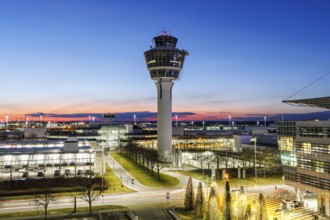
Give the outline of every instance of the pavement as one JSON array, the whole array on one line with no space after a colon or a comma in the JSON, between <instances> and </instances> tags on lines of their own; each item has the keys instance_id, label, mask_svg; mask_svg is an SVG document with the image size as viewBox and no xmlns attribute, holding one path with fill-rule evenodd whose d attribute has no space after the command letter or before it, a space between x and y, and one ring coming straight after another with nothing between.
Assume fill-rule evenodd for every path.
<instances>
[{"instance_id":1,"label":"pavement","mask_svg":"<svg viewBox=\"0 0 330 220\"><path fill-rule=\"evenodd\" d=\"M189 177L183 175L171 172L165 169L162 172L175 177L181 182L177 185L172 187L152 187L146 186L142 184L138 181L130 174L110 155L107 158L107 163L112 169L115 175L120 179L125 186L134 190L138 192L131 194L133 198L130 203L125 203L124 205L129 208L135 211L139 219L144 220L148 220L153 219L157 220L164 219L172 219L165 213L164 209L171 206L183 205L183 200L185 193L185 189L187 185ZM196 179L192 179L194 188L197 188L198 184L200 181ZM169 199L167 199L167 193L169 193ZM207 185L203 182L204 187Z\"/></svg>"},{"instance_id":2,"label":"pavement","mask_svg":"<svg viewBox=\"0 0 330 220\"><path fill-rule=\"evenodd\" d=\"M109 195L105 195L94 201L93 205L121 205L127 207L135 212L139 220L161 220L170 219L168 215L164 210L168 207L183 206L183 202L185 193L185 189L188 181L188 177L164 169L163 172L175 177L179 179L180 183L176 186L170 187L152 187L146 186L140 183L119 164L110 154L106 159L106 161L113 170L114 174L120 179L125 186L136 191L131 193L122 194L120 193L116 193ZM271 214L273 218L284 219L286 217L297 220L307 219L312 219L313 210L316 206L315 199L311 198L308 202L308 207L300 208L294 210L287 215L282 217L280 212L275 212L283 198L291 198L293 201L294 188L286 185L277 185L275 190L275 185L251 187L246 188L248 199L257 198L257 195L262 192L265 195L267 208ZM9 200L4 203L0 204L1 211L2 213L20 211L27 211L38 207L31 205L29 200ZM73 198L70 197L61 198L60 203L50 206L49 209L53 209L73 207ZM87 203L81 199L77 198L77 207L83 206L87 206ZM196 179L193 179L193 186L196 189L200 181ZM208 190L208 188L204 182L203 184L204 192ZM170 195L168 200L166 196L169 191ZM125 219L118 216L119 219Z\"/></svg>"}]
</instances>

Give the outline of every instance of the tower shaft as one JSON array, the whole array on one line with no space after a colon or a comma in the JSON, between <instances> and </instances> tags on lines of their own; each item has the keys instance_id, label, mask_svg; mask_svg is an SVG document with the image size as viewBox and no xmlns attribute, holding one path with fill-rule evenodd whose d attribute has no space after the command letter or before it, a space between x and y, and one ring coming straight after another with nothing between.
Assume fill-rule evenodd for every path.
<instances>
[{"instance_id":1,"label":"tower shaft","mask_svg":"<svg viewBox=\"0 0 330 220\"><path fill-rule=\"evenodd\" d=\"M158 117L157 127L158 133L157 137L158 145L158 151L161 156L168 161L172 161L172 88L174 83L171 79L161 78L156 81L157 93L157 106L158 112L157 119Z\"/></svg>"}]
</instances>

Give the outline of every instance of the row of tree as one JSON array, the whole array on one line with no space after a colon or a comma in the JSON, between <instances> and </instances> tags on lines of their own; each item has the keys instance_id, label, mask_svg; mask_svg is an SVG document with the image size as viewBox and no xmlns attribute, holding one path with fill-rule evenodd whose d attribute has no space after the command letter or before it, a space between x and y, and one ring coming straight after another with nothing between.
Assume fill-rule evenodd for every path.
<instances>
[{"instance_id":1,"label":"row of tree","mask_svg":"<svg viewBox=\"0 0 330 220\"><path fill-rule=\"evenodd\" d=\"M84 192L83 190L78 196L79 197L83 200L88 203L89 207L89 214L91 217L92 213L92 205L94 201L98 199L101 195L102 193L101 186L98 180L94 178L82 178L81 180L80 178L81 184L84 188ZM45 193L36 195L33 198L31 202L35 205L44 209L44 214L46 220L48 216L48 209L51 204L56 204L60 202L59 198L53 193L51 193L51 189L49 188ZM74 202L74 207L73 212L76 212L76 195L74 198L73 204Z\"/></svg>"},{"instance_id":2,"label":"row of tree","mask_svg":"<svg viewBox=\"0 0 330 220\"><path fill-rule=\"evenodd\" d=\"M165 158L154 149L146 148L139 146L133 143L130 143L130 144L126 146L121 148L121 150L122 154L130 159L137 164L149 170L150 170L151 177L152 176L154 176L154 171L158 172L157 173L157 179L160 180L160 171L166 166L170 164L168 163L166 158Z\"/></svg>"},{"instance_id":3,"label":"row of tree","mask_svg":"<svg viewBox=\"0 0 330 220\"><path fill-rule=\"evenodd\" d=\"M256 156L254 150L249 148L245 148L240 152L236 152L226 151L228 152L220 151L215 151L206 153L202 153L198 154L196 158L200 165L202 170L203 165L207 165L208 169L210 169L211 164L216 164L217 173L220 173L220 165L225 165L225 168L228 168L228 164L230 159L237 160L241 161L242 168L244 169L250 167L254 167L256 162L258 169L262 170L265 177L267 172L277 169L280 165L280 159L278 153L270 149L258 150ZM230 153L231 156L228 156L227 153ZM219 175L216 176L219 178Z\"/></svg>"},{"instance_id":4,"label":"row of tree","mask_svg":"<svg viewBox=\"0 0 330 220\"><path fill-rule=\"evenodd\" d=\"M233 211L234 209L232 202L229 181L226 181L224 195L221 197L216 183L214 181L212 184L208 200L208 204L206 206L206 201L202 187L202 183L199 181L196 198L194 195L194 191L191 177L189 178L186 191L184 202L184 206L185 210L194 210L196 218L204 218L208 220L220 220L218 219L227 220L235 219L242 220L248 220L252 219L259 220L268 220L268 216L264 196L260 192L259 196L258 201L253 201L254 211L252 211L252 205L246 202L246 196L243 191L236 199L240 201L236 203L237 207L235 212ZM240 199L241 197L245 197L245 200Z\"/></svg>"}]
</instances>

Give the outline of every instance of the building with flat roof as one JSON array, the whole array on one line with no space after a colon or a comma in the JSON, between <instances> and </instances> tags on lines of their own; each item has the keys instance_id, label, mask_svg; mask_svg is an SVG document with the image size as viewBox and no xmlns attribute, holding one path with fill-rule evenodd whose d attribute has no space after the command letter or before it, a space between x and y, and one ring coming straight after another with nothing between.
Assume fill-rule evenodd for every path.
<instances>
[{"instance_id":1,"label":"building with flat roof","mask_svg":"<svg viewBox=\"0 0 330 220\"><path fill-rule=\"evenodd\" d=\"M312 192L317 195L318 209L320 215L330 216L330 121L281 121L276 123L279 148L281 152L281 161L282 161L285 184L295 187L297 194L297 200L303 202L304 200L304 192L307 191ZM325 108L330 108L330 100L328 96L323 98L293 100L289 101L287 99L284 103L288 103L303 106L311 106Z\"/></svg>"},{"instance_id":2,"label":"building with flat roof","mask_svg":"<svg viewBox=\"0 0 330 220\"><path fill-rule=\"evenodd\" d=\"M65 177L78 177L93 174L96 161L96 154L87 141L78 141L77 138L71 138L66 141L10 141L0 142L0 181L7 180L33 178L31 179L40 178L54 178L62 176Z\"/></svg>"}]
</instances>

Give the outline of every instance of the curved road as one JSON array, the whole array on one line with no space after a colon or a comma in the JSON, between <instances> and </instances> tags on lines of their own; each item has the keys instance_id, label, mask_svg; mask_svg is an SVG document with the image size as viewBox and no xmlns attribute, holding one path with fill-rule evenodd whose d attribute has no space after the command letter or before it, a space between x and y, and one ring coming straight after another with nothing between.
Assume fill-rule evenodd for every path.
<instances>
[{"instance_id":1,"label":"curved road","mask_svg":"<svg viewBox=\"0 0 330 220\"><path fill-rule=\"evenodd\" d=\"M127 187L136 191L136 192L125 194L116 193L109 195L105 195L93 203L95 205L120 205L125 206L135 211L139 218L139 220L158 219L170 219L164 214L163 209L169 206L182 205L186 186L188 181L188 177L163 170L170 175L174 176L180 180L180 183L176 186L168 188L160 187L150 187L143 185L136 180L118 163L110 156L107 156L106 161L113 170L116 176L121 179L123 184ZM37 207L31 204L30 200L21 199L23 200L10 200L0 203L0 213L31 211L30 210L37 210ZM59 200L58 204L50 205L49 209L53 209L73 207L73 198L68 197L64 197ZM77 197L77 207L86 206L89 204ZM193 180L193 186L197 188L198 180ZM166 199L166 192L170 192L170 199ZM134 179L134 184L132 184L132 179Z\"/></svg>"},{"instance_id":2,"label":"curved road","mask_svg":"<svg viewBox=\"0 0 330 220\"><path fill-rule=\"evenodd\" d=\"M170 206L183 205L183 201L185 193L188 177L175 173L163 171L168 174L174 176L180 180L180 183L176 186L168 188L160 187L150 187L143 185L136 180L118 163L110 156L107 156L106 161L113 170L116 176L121 179L123 184L127 187L136 191L136 192L125 194L117 194L105 195L93 203L95 205L120 205L125 206L135 211L139 218L139 220L147 220L152 219L156 220L165 219L170 219L164 214L163 209ZM30 200L9 200L0 204L1 212L3 213L8 212L27 211L32 209L36 209L38 208L30 204ZM60 199L59 203L55 205L51 205L49 209L56 208L64 208L73 207L73 198L66 197ZM262 186L249 190L254 192L266 191L270 192L274 190L274 185L269 186ZM87 206L88 204L80 198L77 198L77 206ZM197 188L199 180L193 179L193 186ZM170 199L166 199L166 192L170 192ZM278 185L278 187L285 188L291 189L284 185ZM203 187L206 192L206 184L203 182ZM132 179L134 179L134 184L132 184Z\"/></svg>"}]
</instances>

